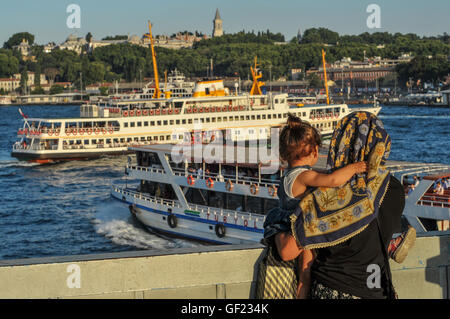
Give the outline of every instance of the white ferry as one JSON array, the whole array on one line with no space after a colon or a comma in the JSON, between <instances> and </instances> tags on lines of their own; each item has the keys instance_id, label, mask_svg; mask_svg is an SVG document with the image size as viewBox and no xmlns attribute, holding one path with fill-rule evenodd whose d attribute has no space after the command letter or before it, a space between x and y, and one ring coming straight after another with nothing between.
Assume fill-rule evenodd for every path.
<instances>
[{"instance_id":1,"label":"white ferry","mask_svg":"<svg viewBox=\"0 0 450 319\"><path fill-rule=\"evenodd\" d=\"M263 235L263 226L266 212L278 205L277 189L283 170L276 159L267 158L263 161L260 152L251 162L251 149L234 147L230 149L232 154L231 158L216 162L205 156L198 163L194 163L195 152L205 150L207 146L199 144L199 149L188 147L182 157L178 157L180 149L174 150L175 146L169 145L157 145L130 148L136 152L137 163L126 165L127 181L113 184L111 191L112 197L129 205L131 214L152 231L161 232L181 237L219 244L242 244L261 241ZM436 177L443 178L450 177L450 165L399 163L390 162L387 166L394 175L406 183L406 174L416 174L419 178L418 186L407 196L404 217L405 226L412 225L418 233L435 230L448 231L448 223L450 219L450 189L441 196L432 195L430 189ZM325 168L324 155L319 158L318 168Z\"/></svg>"}]
</instances>

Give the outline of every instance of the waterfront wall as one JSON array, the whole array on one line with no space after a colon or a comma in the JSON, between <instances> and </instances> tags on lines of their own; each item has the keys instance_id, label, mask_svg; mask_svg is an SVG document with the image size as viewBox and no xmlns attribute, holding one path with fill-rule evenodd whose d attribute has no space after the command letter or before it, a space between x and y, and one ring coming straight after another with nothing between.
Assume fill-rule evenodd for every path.
<instances>
[{"instance_id":1,"label":"waterfront wall","mask_svg":"<svg viewBox=\"0 0 450 319\"><path fill-rule=\"evenodd\" d=\"M167 251L144 251L61 257L0 261L0 298L131 298L135 299L150 298L187 298L191 299L206 298L241 298L246 299L254 297L257 264L262 252L262 246L256 244L244 246L208 246L192 249L174 249ZM450 231L439 235L418 238L415 245L403 264L391 263L394 283L400 298L449 298L450 274L450 262L448 252L450 244Z\"/></svg>"}]
</instances>

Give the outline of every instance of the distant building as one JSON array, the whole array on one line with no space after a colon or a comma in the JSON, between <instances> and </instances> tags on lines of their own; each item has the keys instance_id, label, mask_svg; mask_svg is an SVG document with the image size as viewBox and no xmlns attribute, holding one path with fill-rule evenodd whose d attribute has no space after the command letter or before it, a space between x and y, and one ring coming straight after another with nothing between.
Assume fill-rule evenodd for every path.
<instances>
[{"instance_id":1,"label":"distant building","mask_svg":"<svg viewBox=\"0 0 450 319\"><path fill-rule=\"evenodd\" d=\"M62 50L69 50L74 51L78 54L81 54L82 50L86 48L87 42L84 38L80 37L76 37L76 35L72 34L67 38L65 42L59 45L58 48Z\"/></svg>"},{"instance_id":2,"label":"distant building","mask_svg":"<svg viewBox=\"0 0 450 319\"><path fill-rule=\"evenodd\" d=\"M223 27L222 20L219 13L219 12L218 8L216 11L215 18L213 21L213 37L219 37L223 35Z\"/></svg>"},{"instance_id":3,"label":"distant building","mask_svg":"<svg viewBox=\"0 0 450 319\"><path fill-rule=\"evenodd\" d=\"M30 55L31 51L31 47L26 39L22 39L22 42L18 45L13 46L13 49L18 50L21 54L22 56L26 57Z\"/></svg>"},{"instance_id":4,"label":"distant building","mask_svg":"<svg viewBox=\"0 0 450 319\"><path fill-rule=\"evenodd\" d=\"M3 89L3 91L8 92L12 92L19 88L20 86L20 80L15 78L0 78L0 90Z\"/></svg>"},{"instance_id":5,"label":"distant building","mask_svg":"<svg viewBox=\"0 0 450 319\"><path fill-rule=\"evenodd\" d=\"M300 76L301 78L302 73L302 69L300 68L294 68L289 70L291 79L294 81L299 80Z\"/></svg>"},{"instance_id":6,"label":"distant building","mask_svg":"<svg viewBox=\"0 0 450 319\"><path fill-rule=\"evenodd\" d=\"M31 87L32 86L34 85L35 81L35 73L33 72L28 71L27 74L28 79L27 80L27 86ZM46 79L45 74L40 73L40 83L41 85L45 85L49 83L48 82ZM21 74L19 73L13 75L14 79L18 80L20 84L21 77Z\"/></svg>"}]
</instances>

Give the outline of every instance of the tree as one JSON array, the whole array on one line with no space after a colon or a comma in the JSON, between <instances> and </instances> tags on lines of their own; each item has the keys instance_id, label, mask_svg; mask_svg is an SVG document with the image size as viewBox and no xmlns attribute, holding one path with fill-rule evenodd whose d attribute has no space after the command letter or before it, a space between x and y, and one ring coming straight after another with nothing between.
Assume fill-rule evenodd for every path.
<instances>
[{"instance_id":1,"label":"tree","mask_svg":"<svg viewBox=\"0 0 450 319\"><path fill-rule=\"evenodd\" d=\"M51 95L63 93L64 89L64 87L60 85L53 85L50 89L50 93Z\"/></svg>"},{"instance_id":2,"label":"tree","mask_svg":"<svg viewBox=\"0 0 450 319\"><path fill-rule=\"evenodd\" d=\"M0 49L0 77L10 77L14 74L19 72L19 60L14 56L10 50L6 50Z\"/></svg>"},{"instance_id":3,"label":"tree","mask_svg":"<svg viewBox=\"0 0 450 319\"><path fill-rule=\"evenodd\" d=\"M25 67L21 73L20 85L22 93L23 94L25 94L27 91L28 73L27 69Z\"/></svg>"},{"instance_id":4,"label":"tree","mask_svg":"<svg viewBox=\"0 0 450 319\"><path fill-rule=\"evenodd\" d=\"M18 45L22 42L23 39L25 39L29 42L28 43L30 46L34 44L34 39L35 39L34 35L31 34L27 32L20 32L22 33L17 33L11 36L8 41L5 42L3 47L6 49L12 49L13 46Z\"/></svg>"}]
</instances>

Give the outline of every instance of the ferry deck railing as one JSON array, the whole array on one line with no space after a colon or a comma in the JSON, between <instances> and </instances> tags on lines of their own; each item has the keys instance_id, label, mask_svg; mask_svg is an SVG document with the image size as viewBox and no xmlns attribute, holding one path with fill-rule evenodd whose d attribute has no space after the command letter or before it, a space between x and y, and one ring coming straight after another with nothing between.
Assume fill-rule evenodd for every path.
<instances>
[{"instance_id":1,"label":"ferry deck railing","mask_svg":"<svg viewBox=\"0 0 450 319\"><path fill-rule=\"evenodd\" d=\"M235 217L239 216L246 219L250 221L254 217L258 221L262 214L257 214L235 210L226 209L196 204L188 203L187 209L203 213L216 214L220 216ZM174 208L184 208L178 200L172 200L164 199L137 191L131 190L125 187L112 186L114 191L120 194L131 196L135 199L143 200L154 204L158 204Z\"/></svg>"}]
</instances>

